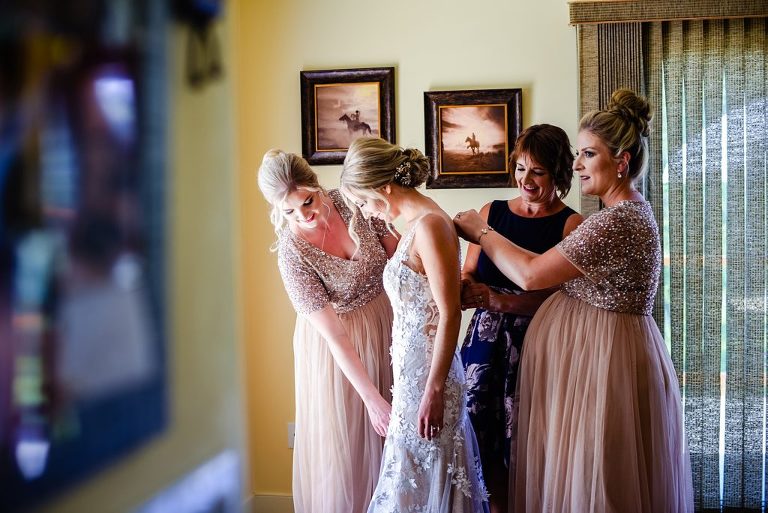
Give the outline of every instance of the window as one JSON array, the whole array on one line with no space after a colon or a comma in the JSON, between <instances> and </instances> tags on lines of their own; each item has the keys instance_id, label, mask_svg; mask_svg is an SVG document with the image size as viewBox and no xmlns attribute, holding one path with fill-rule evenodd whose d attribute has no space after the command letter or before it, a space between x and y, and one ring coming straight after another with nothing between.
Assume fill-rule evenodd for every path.
<instances>
[{"instance_id":1,"label":"window","mask_svg":"<svg viewBox=\"0 0 768 513\"><path fill-rule=\"evenodd\" d=\"M653 205L663 234L664 271L656 318L670 347L681 384L697 508L718 510L721 506L762 510L765 504L766 462L766 284L767 196L768 118L766 112L766 26L764 18L658 22L643 24L645 92L656 109L651 153L654 157L645 195Z\"/></svg>"},{"instance_id":2,"label":"window","mask_svg":"<svg viewBox=\"0 0 768 513\"><path fill-rule=\"evenodd\" d=\"M768 40L768 4L763 0L726 1L604 1L576 0L569 3L572 23L577 25L580 66L579 81L582 113L605 106L612 91L624 86L644 93L656 109L650 145L652 157L643 192L652 205L663 235L664 271L654 314L668 344L681 383L693 476L696 511L765 511L768 476L766 465L766 418L768 414L768 207ZM582 212L587 214L599 207L593 198L582 199Z\"/></svg>"}]
</instances>

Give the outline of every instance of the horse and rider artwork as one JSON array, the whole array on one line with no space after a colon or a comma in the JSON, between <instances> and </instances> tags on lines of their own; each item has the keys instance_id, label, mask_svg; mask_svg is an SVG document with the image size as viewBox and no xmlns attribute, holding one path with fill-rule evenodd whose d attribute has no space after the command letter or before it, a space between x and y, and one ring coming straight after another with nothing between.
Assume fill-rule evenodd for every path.
<instances>
[{"instance_id":1,"label":"horse and rider artwork","mask_svg":"<svg viewBox=\"0 0 768 513\"><path fill-rule=\"evenodd\" d=\"M380 137L379 100L379 89L377 83L361 83L359 84L336 84L316 87L316 96L317 149L321 151L331 151L346 150L354 139L363 136Z\"/></svg>"},{"instance_id":2,"label":"horse and rider artwork","mask_svg":"<svg viewBox=\"0 0 768 513\"><path fill-rule=\"evenodd\" d=\"M507 133L506 128L506 113L504 105L485 105L481 106L462 106L440 107L440 111L441 173L506 172Z\"/></svg>"},{"instance_id":3,"label":"horse and rider artwork","mask_svg":"<svg viewBox=\"0 0 768 513\"><path fill-rule=\"evenodd\" d=\"M480 144L476 137L473 131L471 135L465 138L465 143L467 144L467 148L471 150L473 156L480 153Z\"/></svg>"},{"instance_id":4,"label":"horse and rider artwork","mask_svg":"<svg viewBox=\"0 0 768 513\"><path fill-rule=\"evenodd\" d=\"M312 165L335 165L343 163L347 151L352 142L359 137L380 137L390 142L395 143L395 67L378 67L374 68L351 68L331 70L309 70L300 72L301 100L302 156Z\"/></svg>"},{"instance_id":5,"label":"horse and rider artwork","mask_svg":"<svg viewBox=\"0 0 768 513\"><path fill-rule=\"evenodd\" d=\"M359 136L371 136L372 134L371 128L369 124L363 121L360 121L360 113L358 109L355 112L349 115L345 113L338 120L346 123L347 129L351 136L354 136L356 132L360 132Z\"/></svg>"}]
</instances>

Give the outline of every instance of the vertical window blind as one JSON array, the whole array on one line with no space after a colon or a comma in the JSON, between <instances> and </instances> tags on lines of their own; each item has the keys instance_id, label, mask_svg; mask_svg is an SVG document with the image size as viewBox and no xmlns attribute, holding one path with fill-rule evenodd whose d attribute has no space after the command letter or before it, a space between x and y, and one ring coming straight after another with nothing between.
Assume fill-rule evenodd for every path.
<instances>
[{"instance_id":1,"label":"vertical window blind","mask_svg":"<svg viewBox=\"0 0 768 513\"><path fill-rule=\"evenodd\" d=\"M642 23L642 55L645 92L656 111L650 144L652 157L644 191L654 210L663 236L664 272L654 314L670 349L681 383L697 511L765 511L768 478L766 466L766 383L768 359L768 256L766 244L768 237L768 111L767 30L765 17L732 19L652 22Z\"/></svg>"}]
</instances>

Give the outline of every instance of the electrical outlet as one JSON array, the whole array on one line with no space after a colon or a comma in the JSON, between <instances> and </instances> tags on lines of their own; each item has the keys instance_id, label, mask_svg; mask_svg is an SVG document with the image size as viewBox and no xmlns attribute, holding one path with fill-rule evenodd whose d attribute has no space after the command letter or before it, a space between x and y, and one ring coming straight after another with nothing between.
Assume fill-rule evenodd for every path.
<instances>
[{"instance_id":1,"label":"electrical outlet","mask_svg":"<svg viewBox=\"0 0 768 513\"><path fill-rule=\"evenodd\" d=\"M294 445L295 433L295 423L291 422L289 423L288 424L288 448L293 449Z\"/></svg>"}]
</instances>

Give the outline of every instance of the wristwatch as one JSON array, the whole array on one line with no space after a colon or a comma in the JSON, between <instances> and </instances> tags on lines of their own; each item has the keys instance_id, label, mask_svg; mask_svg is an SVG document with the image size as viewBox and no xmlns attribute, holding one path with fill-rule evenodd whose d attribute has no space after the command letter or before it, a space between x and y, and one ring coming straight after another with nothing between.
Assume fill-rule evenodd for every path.
<instances>
[{"instance_id":1,"label":"wristwatch","mask_svg":"<svg viewBox=\"0 0 768 513\"><path fill-rule=\"evenodd\" d=\"M492 227L488 226L481 229L480 234L477 240L477 241L479 245L480 241L484 235L486 235L491 231L495 231Z\"/></svg>"}]
</instances>

